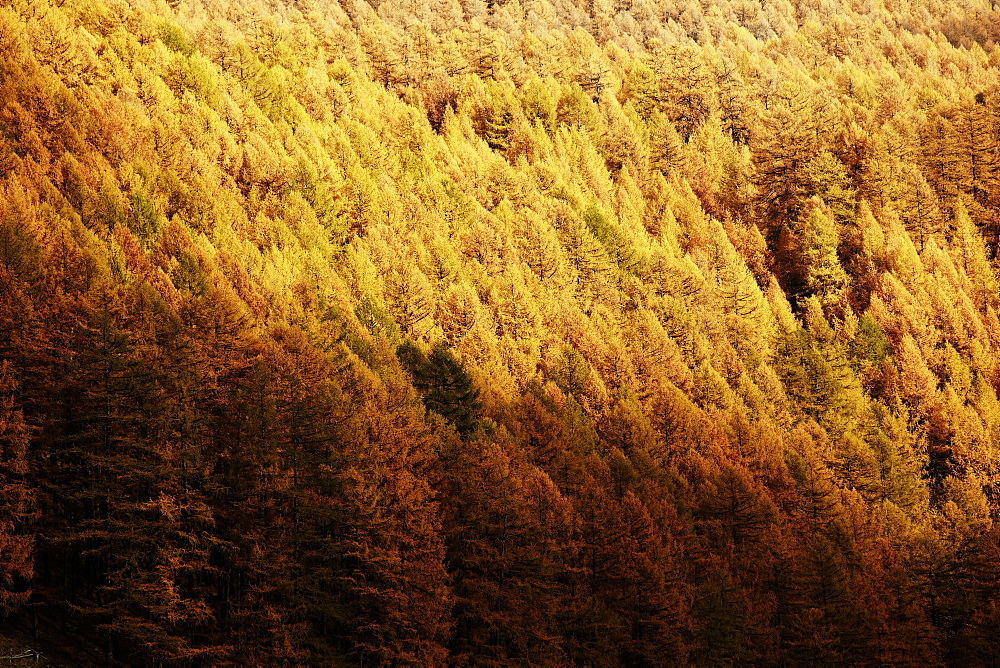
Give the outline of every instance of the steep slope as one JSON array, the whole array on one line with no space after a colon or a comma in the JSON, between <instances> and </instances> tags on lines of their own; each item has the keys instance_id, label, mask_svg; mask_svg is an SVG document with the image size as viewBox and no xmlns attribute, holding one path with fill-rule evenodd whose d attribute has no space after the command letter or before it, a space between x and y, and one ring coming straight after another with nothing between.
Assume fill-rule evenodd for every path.
<instances>
[{"instance_id":1,"label":"steep slope","mask_svg":"<svg viewBox=\"0 0 1000 668\"><path fill-rule=\"evenodd\" d=\"M997 253L1000 236L1000 100L996 10L986 3L942 7L934 3L563 3L77 2L3 2L0 24L0 616L72 636L127 665L428 664L986 663L996 660L1000 390Z\"/></svg>"}]
</instances>

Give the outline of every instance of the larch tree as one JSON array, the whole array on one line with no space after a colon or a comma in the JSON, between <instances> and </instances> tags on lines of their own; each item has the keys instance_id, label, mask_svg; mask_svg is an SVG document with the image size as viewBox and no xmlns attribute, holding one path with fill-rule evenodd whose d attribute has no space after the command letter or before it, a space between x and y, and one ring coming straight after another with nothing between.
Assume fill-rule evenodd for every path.
<instances>
[{"instance_id":1,"label":"larch tree","mask_svg":"<svg viewBox=\"0 0 1000 668\"><path fill-rule=\"evenodd\" d=\"M28 450L31 433L16 400L16 382L11 364L5 360L0 365L0 439L2 458L2 493L0 509L0 563L4 564L0 577L0 616L6 618L27 602L31 594L30 586L34 575L34 538L30 527L35 517L35 492L28 484Z\"/></svg>"},{"instance_id":2,"label":"larch tree","mask_svg":"<svg viewBox=\"0 0 1000 668\"><path fill-rule=\"evenodd\" d=\"M808 292L818 297L825 310L830 311L841 305L849 283L849 277L842 267L838 256L839 236L835 221L828 208L819 200L813 200L811 208L802 221L802 253L805 266L805 286Z\"/></svg>"}]
</instances>

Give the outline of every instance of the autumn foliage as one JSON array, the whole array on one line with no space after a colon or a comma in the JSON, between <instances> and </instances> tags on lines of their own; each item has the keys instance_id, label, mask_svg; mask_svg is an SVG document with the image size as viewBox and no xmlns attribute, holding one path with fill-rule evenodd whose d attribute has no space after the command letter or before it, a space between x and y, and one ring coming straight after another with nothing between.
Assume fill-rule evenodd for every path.
<instances>
[{"instance_id":1,"label":"autumn foliage","mask_svg":"<svg viewBox=\"0 0 1000 668\"><path fill-rule=\"evenodd\" d=\"M69 638L110 665L596 665L993 664L1000 654L1000 356L1000 10L991 3L582 0L578 2L284 0L10 0L0 3L0 622L57 647Z\"/></svg>"}]
</instances>

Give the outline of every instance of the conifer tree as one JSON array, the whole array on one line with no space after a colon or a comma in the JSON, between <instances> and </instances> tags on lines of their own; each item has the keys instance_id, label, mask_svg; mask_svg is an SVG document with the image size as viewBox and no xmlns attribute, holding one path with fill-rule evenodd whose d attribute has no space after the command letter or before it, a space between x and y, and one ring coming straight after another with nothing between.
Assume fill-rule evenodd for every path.
<instances>
[{"instance_id":1,"label":"conifer tree","mask_svg":"<svg viewBox=\"0 0 1000 668\"><path fill-rule=\"evenodd\" d=\"M819 298L821 304L827 311L839 305L848 286L848 276L841 266L837 253L839 242L836 225L834 220L820 202L814 200L811 209L806 215L802 225L802 253L805 264L805 284L808 291Z\"/></svg>"},{"instance_id":2,"label":"conifer tree","mask_svg":"<svg viewBox=\"0 0 1000 668\"><path fill-rule=\"evenodd\" d=\"M435 344L428 356L412 342L406 341L397 350L397 355L404 367L412 374L414 387L423 394L423 400L427 409L444 417L464 437L470 436L479 427L475 416L482 405L478 402L479 392L461 363L443 341Z\"/></svg>"},{"instance_id":3,"label":"conifer tree","mask_svg":"<svg viewBox=\"0 0 1000 668\"><path fill-rule=\"evenodd\" d=\"M5 360L0 363L0 449L2 478L0 504L0 563L4 564L0 576L0 617L7 618L28 601L31 593L30 587L34 573L33 553L34 541L30 528L35 515L35 493L28 484L28 450L30 433L24 417L15 400L15 382L10 363Z\"/></svg>"}]
</instances>

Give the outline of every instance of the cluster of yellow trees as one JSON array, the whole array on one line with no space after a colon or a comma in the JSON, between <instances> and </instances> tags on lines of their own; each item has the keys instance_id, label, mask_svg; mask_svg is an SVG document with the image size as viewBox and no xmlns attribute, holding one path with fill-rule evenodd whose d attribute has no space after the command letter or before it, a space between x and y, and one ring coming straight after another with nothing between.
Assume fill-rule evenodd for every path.
<instances>
[{"instance_id":1,"label":"cluster of yellow trees","mask_svg":"<svg viewBox=\"0 0 1000 668\"><path fill-rule=\"evenodd\" d=\"M110 1L4 0L0 15L0 616L58 650L70 634L92 656L138 664L262 663L595 664L850 662L988 663L998 660L1000 512L1000 285L1000 12L989 2L560 0Z\"/></svg>"}]
</instances>

